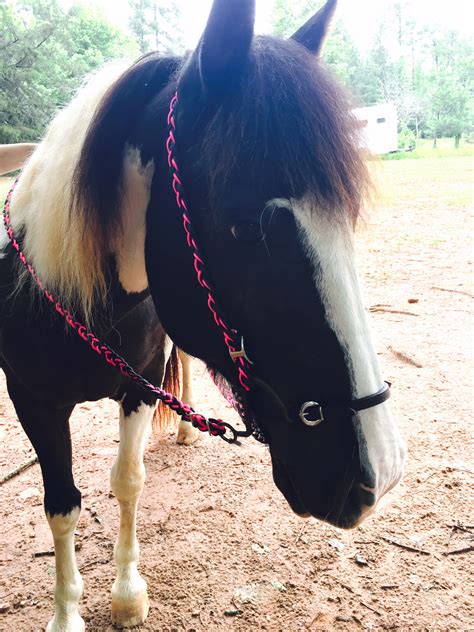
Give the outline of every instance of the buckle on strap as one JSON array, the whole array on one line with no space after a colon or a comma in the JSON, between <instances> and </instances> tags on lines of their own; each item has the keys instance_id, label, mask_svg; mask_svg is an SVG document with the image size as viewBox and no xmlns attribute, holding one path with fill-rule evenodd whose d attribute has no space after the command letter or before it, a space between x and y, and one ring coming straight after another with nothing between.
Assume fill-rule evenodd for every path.
<instances>
[{"instance_id":1,"label":"buckle on strap","mask_svg":"<svg viewBox=\"0 0 474 632\"><path fill-rule=\"evenodd\" d=\"M299 412L299 416L302 422L307 426L314 427L318 425L324 421L324 416L322 406L318 402L310 401L302 405Z\"/></svg>"},{"instance_id":2,"label":"buckle on strap","mask_svg":"<svg viewBox=\"0 0 474 632\"><path fill-rule=\"evenodd\" d=\"M248 356L245 349L244 341L244 337L242 336L241 335L240 348L240 349L232 351L229 350L230 357L231 357L233 361L235 361L240 358L244 358L249 364L253 365L253 363Z\"/></svg>"}]
</instances>

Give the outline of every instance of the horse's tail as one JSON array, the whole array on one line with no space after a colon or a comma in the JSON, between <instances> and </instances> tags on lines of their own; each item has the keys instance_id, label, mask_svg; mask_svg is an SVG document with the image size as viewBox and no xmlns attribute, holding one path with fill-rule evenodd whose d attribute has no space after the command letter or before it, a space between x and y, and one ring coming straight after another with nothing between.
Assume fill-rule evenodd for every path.
<instances>
[{"instance_id":1,"label":"horse's tail","mask_svg":"<svg viewBox=\"0 0 474 632\"><path fill-rule=\"evenodd\" d=\"M99 273L96 286L87 288L85 293L81 287L82 293L100 299L105 286L100 270L105 270L109 253L120 238L122 229L121 204L122 198L125 193L123 179L124 151L131 133L140 115L155 96L169 83L171 75L177 70L181 63L179 58L171 57L163 58L154 53L144 57L123 73L106 91L90 122L74 172L72 187L72 206L74 213L80 215L84 233L89 238L93 234L95 256L100 257Z\"/></svg>"},{"instance_id":2,"label":"horse's tail","mask_svg":"<svg viewBox=\"0 0 474 632\"><path fill-rule=\"evenodd\" d=\"M166 366L163 384L163 389L171 393L180 399L181 393L180 364L177 349L174 344L171 354ZM155 411L152 424L153 432L155 434L168 428L175 427L178 418L174 412L166 405L160 402Z\"/></svg>"}]
</instances>

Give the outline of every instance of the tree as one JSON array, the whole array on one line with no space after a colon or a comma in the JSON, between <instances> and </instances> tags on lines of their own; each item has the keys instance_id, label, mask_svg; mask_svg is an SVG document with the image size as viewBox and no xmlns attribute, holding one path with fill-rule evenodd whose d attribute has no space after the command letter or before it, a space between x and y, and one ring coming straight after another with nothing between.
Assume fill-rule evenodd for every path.
<instances>
[{"instance_id":1,"label":"tree","mask_svg":"<svg viewBox=\"0 0 474 632\"><path fill-rule=\"evenodd\" d=\"M428 75L427 85L429 98L428 105L427 130L433 139L434 147L439 136L452 136L455 140L455 147L459 145L462 134L471 130L473 123L473 97L474 55L472 47L469 42L460 37L458 33L438 29L431 32L431 69Z\"/></svg>"},{"instance_id":2,"label":"tree","mask_svg":"<svg viewBox=\"0 0 474 632\"><path fill-rule=\"evenodd\" d=\"M289 37L301 27L307 19L317 11L324 3L320 0L284 0L275 0L271 18L272 32L276 35L283 37Z\"/></svg>"},{"instance_id":3,"label":"tree","mask_svg":"<svg viewBox=\"0 0 474 632\"><path fill-rule=\"evenodd\" d=\"M109 24L100 13L80 5L74 5L66 12L57 0L23 0L12 5L0 4L0 142L36 141L40 138L46 125L56 110L68 102L85 75L110 59L137 55L137 47L131 39Z\"/></svg>"},{"instance_id":4,"label":"tree","mask_svg":"<svg viewBox=\"0 0 474 632\"><path fill-rule=\"evenodd\" d=\"M336 21L322 51L322 57L324 61L353 94L357 102L365 104L365 88L364 69L360 53L342 21ZM310 1L300 0L290 2L289 0L275 0L271 21L273 33L283 37L289 37L295 32L325 3L321 0L314 0Z\"/></svg>"},{"instance_id":5,"label":"tree","mask_svg":"<svg viewBox=\"0 0 474 632\"><path fill-rule=\"evenodd\" d=\"M152 50L167 54L179 54L184 52L181 7L175 0L128 0L131 13L129 25L139 44L142 53L146 53Z\"/></svg>"},{"instance_id":6,"label":"tree","mask_svg":"<svg viewBox=\"0 0 474 632\"><path fill-rule=\"evenodd\" d=\"M435 141L441 135L453 136L457 145L462 134L473 131L473 46L459 35L441 28L433 29L420 22L413 10L413 3L408 0L394 0L381 22L377 24L372 44L365 56L358 49L341 21L336 22L322 52L322 58L354 95L359 104L368 106L388 102L393 103L397 109L400 131L406 137L431 135ZM323 4L323 0L308 2L301 0L275 0L272 20L274 33L288 37L301 26L307 18Z\"/></svg>"}]
</instances>

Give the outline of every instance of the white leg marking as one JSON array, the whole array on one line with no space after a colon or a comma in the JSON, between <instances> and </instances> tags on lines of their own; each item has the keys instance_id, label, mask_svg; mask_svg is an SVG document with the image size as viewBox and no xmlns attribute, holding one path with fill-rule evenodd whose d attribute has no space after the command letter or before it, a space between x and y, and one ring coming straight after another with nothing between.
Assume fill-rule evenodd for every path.
<instances>
[{"instance_id":1,"label":"white leg marking","mask_svg":"<svg viewBox=\"0 0 474 632\"><path fill-rule=\"evenodd\" d=\"M181 397L182 401L194 407L193 402L192 377L192 359L179 348L178 353L182 368L182 393ZM181 445L190 445L196 442L199 437L200 432L189 423L180 419L177 436L177 443Z\"/></svg>"},{"instance_id":2,"label":"white leg marking","mask_svg":"<svg viewBox=\"0 0 474 632\"><path fill-rule=\"evenodd\" d=\"M311 204L309 198L292 202L292 207L304 245L314 267L316 285L325 309L327 322L335 333L345 353L352 380L353 396L359 398L373 394L382 387L383 383L377 357L371 337L367 315L364 307L356 267L351 224L342 217L334 217ZM405 444L386 402L378 406L358 413L358 434L364 439L359 441L362 463L366 463L374 472L374 494L377 499L397 483L402 474L406 451Z\"/></svg>"},{"instance_id":3,"label":"white leg marking","mask_svg":"<svg viewBox=\"0 0 474 632\"><path fill-rule=\"evenodd\" d=\"M80 514L80 508L76 507L67 516L57 515L52 517L47 514L47 518L53 535L55 554L56 575L55 598L55 611L53 619L47 625L46 632L84 632L85 624L78 611L78 604L83 592L83 582L76 563L74 543L74 533Z\"/></svg>"},{"instance_id":4,"label":"white leg marking","mask_svg":"<svg viewBox=\"0 0 474 632\"><path fill-rule=\"evenodd\" d=\"M149 609L146 583L140 575L137 568L139 556L139 545L136 535L136 522L137 506L145 481L145 470L143 462L143 456L146 443L150 430L154 408L141 403L139 410L125 417L122 406L120 410L120 440L118 456L111 472L111 488L119 503L120 509L120 522L119 533L114 552L117 574L112 590L112 622L119 627L132 627L140 625L146 619Z\"/></svg>"}]
</instances>

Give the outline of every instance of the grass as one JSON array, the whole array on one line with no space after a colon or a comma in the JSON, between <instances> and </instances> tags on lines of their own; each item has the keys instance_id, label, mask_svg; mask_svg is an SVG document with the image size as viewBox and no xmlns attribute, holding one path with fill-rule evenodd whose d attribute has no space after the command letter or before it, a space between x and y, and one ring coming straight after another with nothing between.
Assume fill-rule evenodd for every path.
<instances>
[{"instance_id":1,"label":"grass","mask_svg":"<svg viewBox=\"0 0 474 632\"><path fill-rule=\"evenodd\" d=\"M448 209L472 208L473 198L474 160L466 155L440 158L429 158L413 161L407 160L391 162L379 162L372 165L379 194L377 205L388 205L400 208L433 208L441 206Z\"/></svg>"},{"instance_id":2,"label":"grass","mask_svg":"<svg viewBox=\"0 0 474 632\"><path fill-rule=\"evenodd\" d=\"M464 157L474 157L474 145L461 141L460 146L456 149L454 146L454 138L443 138L437 140L437 147L433 149L433 140L420 139L417 143L416 149L411 152L399 152L392 154L387 154L381 157L383 161L429 158Z\"/></svg>"}]
</instances>

